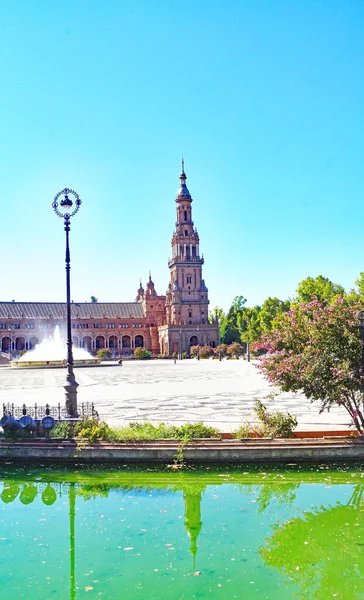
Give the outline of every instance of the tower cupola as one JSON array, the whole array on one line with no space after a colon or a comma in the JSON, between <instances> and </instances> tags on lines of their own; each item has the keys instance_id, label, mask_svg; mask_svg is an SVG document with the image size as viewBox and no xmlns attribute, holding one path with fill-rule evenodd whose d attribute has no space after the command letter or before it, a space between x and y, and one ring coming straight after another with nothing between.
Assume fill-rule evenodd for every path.
<instances>
[{"instance_id":1,"label":"tower cupola","mask_svg":"<svg viewBox=\"0 0 364 600\"><path fill-rule=\"evenodd\" d=\"M180 186L177 193L177 200L182 199L188 199L192 200L191 197L190 193L186 185L186 181L187 177L184 171L184 159L182 159L182 171L180 175Z\"/></svg>"},{"instance_id":2,"label":"tower cupola","mask_svg":"<svg viewBox=\"0 0 364 600\"><path fill-rule=\"evenodd\" d=\"M140 301L144 299L144 288L142 287L142 283L140 279L140 286L137 292L137 294L136 301Z\"/></svg>"}]
</instances>

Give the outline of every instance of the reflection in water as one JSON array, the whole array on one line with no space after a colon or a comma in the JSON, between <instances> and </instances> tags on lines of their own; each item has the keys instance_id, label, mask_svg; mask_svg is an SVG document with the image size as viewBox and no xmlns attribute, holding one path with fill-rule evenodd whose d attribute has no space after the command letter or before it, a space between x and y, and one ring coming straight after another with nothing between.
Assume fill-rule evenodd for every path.
<instances>
[{"instance_id":1,"label":"reflection in water","mask_svg":"<svg viewBox=\"0 0 364 600\"><path fill-rule=\"evenodd\" d=\"M4 533L15 514L15 536L10 543L12 560L21 561L12 545L16 536L23 537L27 530L19 519L19 514L31 513L34 521L46 521L45 536L34 533L30 539L33 545L24 557L25 562L35 556L41 562L43 547L52 543L55 554L67 568L66 578L69 591L62 590L62 598L69 593L70 600L84 597L84 592L93 590L98 580L92 569L98 569L103 574L102 591L111 598L137 598L130 586L137 585L142 571L151 570L145 577L148 586L157 586L157 576L164 595L152 597L181 598L172 588L178 565L182 565L186 552L186 544L177 532L182 521L188 536L193 569L189 558L180 579L184 597L219 598L242 597L256 600L266 596L273 600L286 600L295 597L305 600L326 600L332 597L354 600L361 598L364 587L364 486L348 484L348 476L343 472L337 494L334 486L313 486L314 494L308 493L304 477L270 473L252 474L165 473L154 472L80 473L18 472L0 483L3 516L0 527ZM63 506L67 506L68 529L66 545L53 536L53 527ZM211 581L216 576L216 590L226 572L226 586L235 576L236 594L210 595ZM13 579L9 580L5 589L0 577L0 590L10 590L5 600L16 597ZM28 568L29 587L33 586L34 568L39 580L41 571L33 561ZM184 502L184 520L181 514L176 500L181 494ZM109 592L110 581L122 586L118 592ZM10 503L22 508L23 513L9 512ZM58 533L64 528L64 520L59 518ZM0 549L6 547L0 530ZM45 588L39 587L39 598L49 597L42 594ZM318 473L320 484L328 477ZM55 588L48 596L55 597L59 590ZM195 585L185 589L191 578ZM91 552L88 545L95 546L96 552ZM319 508L310 508L312 500ZM84 511L85 502L92 507ZM258 581L256 590L251 584ZM189 577L194 573L202 577ZM311 484L311 472L307 481ZM143 568L137 563L143 560Z\"/></svg>"},{"instance_id":2,"label":"reflection in water","mask_svg":"<svg viewBox=\"0 0 364 600\"><path fill-rule=\"evenodd\" d=\"M276 525L274 535L267 541L267 546L259 551L266 565L277 568L291 580L298 584L302 591L300 598L310 600L326 600L332 597L354 599L363 597L364 583L364 516L362 500L364 489L364 485L356 485L348 504L326 508L322 507L309 511L305 511L302 518L296 517L289 520L283 525Z\"/></svg>"},{"instance_id":3,"label":"reflection in water","mask_svg":"<svg viewBox=\"0 0 364 600\"><path fill-rule=\"evenodd\" d=\"M22 484L15 482L4 482L4 488L0 496L2 501L7 504L13 502L20 493L20 501L25 505L31 504L40 493L42 502L47 506L52 506L58 498L67 493L69 498L69 537L70 559L70 600L76 600L75 544L75 523L76 495L82 496L86 501L98 497L96 496L108 497L109 490L115 487L111 485L85 485L72 483L68 484L35 482ZM193 487L189 485L181 486L185 507L185 519L184 523L190 540L190 550L193 561L193 570L196 570L197 539L202 527L201 516L201 505L202 493L206 486L197 485ZM138 489L137 487L127 485L126 490L130 491Z\"/></svg>"},{"instance_id":4,"label":"reflection in water","mask_svg":"<svg viewBox=\"0 0 364 600\"><path fill-rule=\"evenodd\" d=\"M201 501L202 495L200 491L192 492L194 491L188 491L183 494L185 505L185 519L184 523L190 539L190 550L193 560L193 570L196 571L197 539L202 527L201 516Z\"/></svg>"}]
</instances>

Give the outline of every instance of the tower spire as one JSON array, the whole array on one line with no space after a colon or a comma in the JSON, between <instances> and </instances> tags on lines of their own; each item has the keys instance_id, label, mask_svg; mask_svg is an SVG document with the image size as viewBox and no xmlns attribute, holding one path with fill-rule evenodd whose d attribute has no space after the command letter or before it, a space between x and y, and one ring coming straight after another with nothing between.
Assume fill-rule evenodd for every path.
<instances>
[{"instance_id":1,"label":"tower spire","mask_svg":"<svg viewBox=\"0 0 364 600\"><path fill-rule=\"evenodd\" d=\"M184 159L182 155L182 173L184 173Z\"/></svg>"}]
</instances>

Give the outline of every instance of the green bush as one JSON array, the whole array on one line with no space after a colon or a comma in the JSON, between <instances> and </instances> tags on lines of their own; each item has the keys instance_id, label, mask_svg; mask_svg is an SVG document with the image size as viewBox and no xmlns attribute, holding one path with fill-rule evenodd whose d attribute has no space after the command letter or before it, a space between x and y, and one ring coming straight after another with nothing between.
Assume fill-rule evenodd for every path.
<instances>
[{"instance_id":1,"label":"green bush","mask_svg":"<svg viewBox=\"0 0 364 600\"><path fill-rule=\"evenodd\" d=\"M182 358L184 359L188 359L189 357L187 352L183 352L182 354Z\"/></svg>"},{"instance_id":2,"label":"green bush","mask_svg":"<svg viewBox=\"0 0 364 600\"><path fill-rule=\"evenodd\" d=\"M134 352L134 355L136 359L141 360L146 360L152 358L152 353L148 350L144 348L136 348Z\"/></svg>"},{"instance_id":3,"label":"green bush","mask_svg":"<svg viewBox=\"0 0 364 600\"><path fill-rule=\"evenodd\" d=\"M75 426L75 433L76 437L87 439L88 441L93 442L101 440L112 440L112 431L108 424L95 418L88 418L78 422Z\"/></svg>"},{"instance_id":4,"label":"green bush","mask_svg":"<svg viewBox=\"0 0 364 600\"><path fill-rule=\"evenodd\" d=\"M112 358L111 350L103 348L105 349L100 349L97 353L97 358L103 361L109 360L113 359Z\"/></svg>"},{"instance_id":5,"label":"green bush","mask_svg":"<svg viewBox=\"0 0 364 600\"><path fill-rule=\"evenodd\" d=\"M287 414L277 411L270 413L265 405L261 401L257 399L254 404L254 411L261 425L262 431L264 437L279 438L288 438L292 436L293 432L297 425L297 418L287 413Z\"/></svg>"},{"instance_id":6,"label":"green bush","mask_svg":"<svg viewBox=\"0 0 364 600\"><path fill-rule=\"evenodd\" d=\"M73 437L74 433L74 428L71 422L67 421L58 421L55 426L53 430L51 430L50 435L51 437L58 438L66 438L68 439Z\"/></svg>"},{"instance_id":7,"label":"green bush","mask_svg":"<svg viewBox=\"0 0 364 600\"><path fill-rule=\"evenodd\" d=\"M173 352L171 356L172 359L177 359L178 357L177 352Z\"/></svg>"}]
</instances>

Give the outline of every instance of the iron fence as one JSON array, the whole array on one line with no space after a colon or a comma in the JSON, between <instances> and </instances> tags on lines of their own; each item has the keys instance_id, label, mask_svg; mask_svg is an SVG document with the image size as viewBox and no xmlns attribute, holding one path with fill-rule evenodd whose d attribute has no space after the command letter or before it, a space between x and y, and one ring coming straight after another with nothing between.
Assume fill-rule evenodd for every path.
<instances>
[{"instance_id":1,"label":"iron fence","mask_svg":"<svg viewBox=\"0 0 364 600\"><path fill-rule=\"evenodd\" d=\"M71 418L67 411L66 407L62 406L59 402L57 406L52 406L47 403L46 405L39 405L36 403L31 406L27 406L25 403L20 406L16 406L12 403L3 403L3 416L11 416L17 420L23 416L29 416L36 420L41 420L46 416L50 416L57 420L66 420ZM95 409L93 402L85 402L78 405L79 418L86 418L99 417L98 413Z\"/></svg>"}]
</instances>

